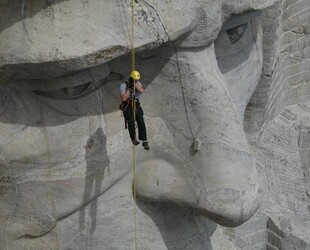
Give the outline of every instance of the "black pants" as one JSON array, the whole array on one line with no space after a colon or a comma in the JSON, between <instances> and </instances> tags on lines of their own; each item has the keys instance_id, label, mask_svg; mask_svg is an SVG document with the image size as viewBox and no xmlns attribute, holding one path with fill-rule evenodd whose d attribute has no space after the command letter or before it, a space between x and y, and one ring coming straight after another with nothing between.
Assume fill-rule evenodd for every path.
<instances>
[{"instance_id":1,"label":"black pants","mask_svg":"<svg viewBox=\"0 0 310 250\"><path fill-rule=\"evenodd\" d=\"M139 140L143 141L147 141L146 125L145 127L145 125L143 116L144 114L139 102L136 102L136 120L138 128ZM128 128L131 140L132 140L136 139L135 124L134 120L134 116L132 107L132 103L130 102L127 107L124 111L124 117L125 119L128 123Z\"/></svg>"}]
</instances>

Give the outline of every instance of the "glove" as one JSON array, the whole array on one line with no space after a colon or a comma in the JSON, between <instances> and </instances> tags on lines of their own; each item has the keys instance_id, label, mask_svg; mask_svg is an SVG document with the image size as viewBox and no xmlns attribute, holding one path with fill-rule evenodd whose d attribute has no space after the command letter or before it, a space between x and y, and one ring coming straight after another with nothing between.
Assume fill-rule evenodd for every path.
<instances>
[{"instance_id":1,"label":"glove","mask_svg":"<svg viewBox=\"0 0 310 250\"><path fill-rule=\"evenodd\" d=\"M130 88L126 89L130 91L130 95L131 94L133 93L133 89Z\"/></svg>"},{"instance_id":2,"label":"glove","mask_svg":"<svg viewBox=\"0 0 310 250\"><path fill-rule=\"evenodd\" d=\"M132 82L131 84L129 84L128 88L131 89L135 88L134 87Z\"/></svg>"}]
</instances>

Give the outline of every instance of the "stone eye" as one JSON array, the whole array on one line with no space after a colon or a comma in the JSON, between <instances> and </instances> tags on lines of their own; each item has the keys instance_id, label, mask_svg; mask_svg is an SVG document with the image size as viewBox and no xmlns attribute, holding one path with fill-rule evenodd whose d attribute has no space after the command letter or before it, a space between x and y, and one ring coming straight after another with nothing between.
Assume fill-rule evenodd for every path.
<instances>
[{"instance_id":1,"label":"stone eye","mask_svg":"<svg viewBox=\"0 0 310 250\"><path fill-rule=\"evenodd\" d=\"M60 79L56 78L46 82L41 82L41 85L44 85L44 83L49 86L46 88L40 88L39 84L35 87L33 87L33 92L38 95L46 97L53 99L65 99L69 100L78 99L84 97L97 90L106 84L113 82L122 80L124 77L122 74L115 72L110 71L105 77L101 78L99 74L95 75L95 77L92 77L92 81L86 81L90 79L82 76L84 75L73 76L66 78Z\"/></svg>"},{"instance_id":2,"label":"stone eye","mask_svg":"<svg viewBox=\"0 0 310 250\"><path fill-rule=\"evenodd\" d=\"M240 25L240 26L229 29L226 31L228 36L231 43L234 44L239 40L241 39L247 28L248 24L246 23L242 25Z\"/></svg>"},{"instance_id":3,"label":"stone eye","mask_svg":"<svg viewBox=\"0 0 310 250\"><path fill-rule=\"evenodd\" d=\"M92 82L88 82L83 84L71 87L67 87L61 88L54 90L42 91L44 90L35 90L34 93L43 96L56 99L76 99L84 96L90 93L90 92L95 89L93 88L96 84Z\"/></svg>"},{"instance_id":4,"label":"stone eye","mask_svg":"<svg viewBox=\"0 0 310 250\"><path fill-rule=\"evenodd\" d=\"M91 84L90 82L82 85L71 87L67 87L59 89L62 91L64 95L67 95L73 97L77 96L84 92L89 86Z\"/></svg>"}]
</instances>

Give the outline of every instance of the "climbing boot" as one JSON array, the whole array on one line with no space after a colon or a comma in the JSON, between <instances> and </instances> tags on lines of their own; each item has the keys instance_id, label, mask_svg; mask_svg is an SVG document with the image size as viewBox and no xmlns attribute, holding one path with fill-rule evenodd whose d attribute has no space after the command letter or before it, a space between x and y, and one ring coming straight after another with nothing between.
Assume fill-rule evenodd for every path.
<instances>
[{"instance_id":1,"label":"climbing boot","mask_svg":"<svg viewBox=\"0 0 310 250\"><path fill-rule=\"evenodd\" d=\"M134 139L133 138L132 143L135 145L141 144L140 143L138 140Z\"/></svg>"},{"instance_id":2,"label":"climbing boot","mask_svg":"<svg viewBox=\"0 0 310 250\"><path fill-rule=\"evenodd\" d=\"M143 142L142 144L145 150L149 150L150 149L148 143L149 142Z\"/></svg>"}]
</instances>

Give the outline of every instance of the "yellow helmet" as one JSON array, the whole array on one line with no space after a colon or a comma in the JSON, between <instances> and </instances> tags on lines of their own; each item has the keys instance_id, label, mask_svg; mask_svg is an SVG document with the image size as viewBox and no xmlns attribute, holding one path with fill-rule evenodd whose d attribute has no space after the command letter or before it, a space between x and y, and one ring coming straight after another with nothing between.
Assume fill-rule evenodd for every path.
<instances>
[{"instance_id":1,"label":"yellow helmet","mask_svg":"<svg viewBox=\"0 0 310 250\"><path fill-rule=\"evenodd\" d=\"M134 79L135 80L140 80L140 73L138 71L134 70L133 70L130 75L130 77Z\"/></svg>"}]
</instances>

